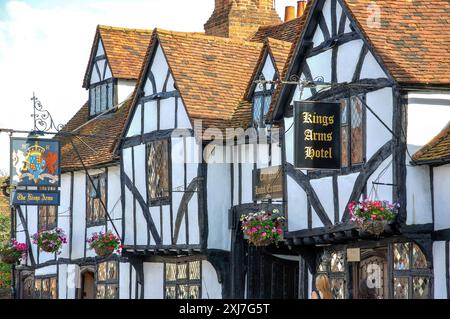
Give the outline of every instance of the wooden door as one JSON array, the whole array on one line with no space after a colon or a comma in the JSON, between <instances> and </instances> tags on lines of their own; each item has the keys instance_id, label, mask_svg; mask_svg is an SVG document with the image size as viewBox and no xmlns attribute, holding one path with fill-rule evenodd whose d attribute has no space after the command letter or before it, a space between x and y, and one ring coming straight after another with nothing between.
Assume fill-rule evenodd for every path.
<instances>
[{"instance_id":1,"label":"wooden door","mask_svg":"<svg viewBox=\"0 0 450 319\"><path fill-rule=\"evenodd\" d=\"M353 290L355 299L388 299L388 276L387 260L385 254L381 253L376 253L374 254L370 254L363 259L356 268L354 274L354 286Z\"/></svg>"},{"instance_id":2,"label":"wooden door","mask_svg":"<svg viewBox=\"0 0 450 319\"><path fill-rule=\"evenodd\" d=\"M299 262L279 258L265 252L262 248L249 247L248 251L247 266L247 299L298 299L298 284Z\"/></svg>"},{"instance_id":3,"label":"wooden door","mask_svg":"<svg viewBox=\"0 0 450 319\"><path fill-rule=\"evenodd\" d=\"M95 299L95 280L94 273L88 271L82 274L82 299Z\"/></svg>"},{"instance_id":4,"label":"wooden door","mask_svg":"<svg viewBox=\"0 0 450 319\"><path fill-rule=\"evenodd\" d=\"M32 273L28 273L22 272L20 276L21 280L20 299L33 299L34 297L34 276Z\"/></svg>"}]
</instances>

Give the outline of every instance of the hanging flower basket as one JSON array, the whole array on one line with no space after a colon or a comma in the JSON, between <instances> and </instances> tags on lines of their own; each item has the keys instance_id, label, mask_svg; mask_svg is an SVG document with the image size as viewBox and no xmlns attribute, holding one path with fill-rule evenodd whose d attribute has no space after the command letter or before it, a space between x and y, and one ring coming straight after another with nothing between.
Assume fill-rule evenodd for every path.
<instances>
[{"instance_id":1,"label":"hanging flower basket","mask_svg":"<svg viewBox=\"0 0 450 319\"><path fill-rule=\"evenodd\" d=\"M362 202L355 203L355 202L350 203L348 207L350 212L351 221L355 223L359 229L360 234L368 234L376 236L380 236L385 230L388 224L394 222L397 216L399 205L395 203L393 204L386 201L374 201L367 199Z\"/></svg>"},{"instance_id":2,"label":"hanging flower basket","mask_svg":"<svg viewBox=\"0 0 450 319\"><path fill-rule=\"evenodd\" d=\"M92 234L91 238L88 239L87 242L90 246L90 249L93 249L97 255L102 258L106 258L112 255L116 251L119 255L123 247L118 236L114 235L111 231L105 233L101 232Z\"/></svg>"},{"instance_id":3,"label":"hanging flower basket","mask_svg":"<svg viewBox=\"0 0 450 319\"><path fill-rule=\"evenodd\" d=\"M64 232L61 228L57 228L52 230L41 230L32 236L33 244L36 244L39 248L41 250L48 253L56 253L60 254L61 249L63 244L67 244L67 238Z\"/></svg>"},{"instance_id":4,"label":"hanging flower basket","mask_svg":"<svg viewBox=\"0 0 450 319\"><path fill-rule=\"evenodd\" d=\"M27 256L27 251L28 247L26 244L17 242L14 238L10 242L4 245L0 245L0 259L3 263L8 264L15 264Z\"/></svg>"},{"instance_id":5,"label":"hanging flower basket","mask_svg":"<svg viewBox=\"0 0 450 319\"><path fill-rule=\"evenodd\" d=\"M268 211L263 210L259 212L241 216L241 228L245 238L251 244L258 247L263 247L278 243L283 240L283 229L285 218L281 216L278 210Z\"/></svg>"}]
</instances>

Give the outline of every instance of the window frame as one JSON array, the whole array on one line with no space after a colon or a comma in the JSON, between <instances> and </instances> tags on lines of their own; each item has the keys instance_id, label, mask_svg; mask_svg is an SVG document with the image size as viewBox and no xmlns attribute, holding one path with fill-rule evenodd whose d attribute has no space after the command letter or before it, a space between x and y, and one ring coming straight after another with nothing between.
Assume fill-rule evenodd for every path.
<instances>
[{"instance_id":1,"label":"window frame","mask_svg":"<svg viewBox=\"0 0 450 319\"><path fill-rule=\"evenodd\" d=\"M117 260L106 260L106 261L96 264L94 280L95 281L94 286L95 284L95 299L101 300L105 300L105 298L97 298L98 292L98 286L101 285L105 286L105 290L107 286L116 286L117 288L115 296L114 300L115 299L119 299L120 291L120 262ZM112 263L114 263L116 267L116 278L114 279L99 280L98 275L99 268L101 264L106 264L106 274L108 274L109 266Z\"/></svg>"},{"instance_id":2,"label":"window frame","mask_svg":"<svg viewBox=\"0 0 450 319\"><path fill-rule=\"evenodd\" d=\"M38 215L38 222L37 220L38 226L38 230L44 230L46 231L56 229L58 226L58 216L59 206L55 205L50 205L48 206L44 205L40 205L37 207ZM45 223L41 223L41 209L45 209L46 210L51 207L55 209L55 219L54 224L49 225L48 222L49 216L47 211L45 215ZM39 187L38 189L42 191L56 191L57 189L58 188L50 187ZM41 225L44 224L44 226Z\"/></svg>"},{"instance_id":3,"label":"window frame","mask_svg":"<svg viewBox=\"0 0 450 319\"><path fill-rule=\"evenodd\" d=\"M191 260L168 261L164 262L164 269L163 278L164 282L163 285L163 289L164 299L171 300L167 298L167 293L166 289L171 286L175 288L175 292L176 298L173 300L183 300L178 297L178 287L182 285L188 286L189 289L192 286L199 286L199 298L197 299L202 299L202 284L203 280L202 275L202 261L204 260L198 259L189 259ZM189 279L190 274L190 270L189 268L190 264L198 261L199 265L199 273L200 279ZM168 281L166 276L167 274L167 264L176 264L176 277L175 281ZM178 279L178 264L186 264L186 270L188 278L184 279Z\"/></svg>"},{"instance_id":4,"label":"window frame","mask_svg":"<svg viewBox=\"0 0 450 319\"><path fill-rule=\"evenodd\" d=\"M273 92L274 94L274 89L272 86L272 88L268 90L265 87L262 91L258 91L254 92L252 100L252 126L256 128L265 128L266 126L265 122L270 106L271 103L269 103L266 114L264 114L266 99L268 97L270 97L272 102ZM254 116L255 114L256 101L257 99L260 100L260 119L259 117L258 122L257 124Z\"/></svg>"},{"instance_id":5,"label":"window frame","mask_svg":"<svg viewBox=\"0 0 450 319\"><path fill-rule=\"evenodd\" d=\"M88 90L89 92L88 96L89 96L88 106L89 112L89 118L92 118L101 114L108 110L113 109L117 102L117 93L116 95L117 87L117 82L115 78L110 78L90 85ZM102 103L101 101L102 93L102 89L100 88L99 96L100 110L99 112L96 111L97 107L96 102L97 96L96 89L103 86L107 88L106 93L106 108L102 112L101 107ZM92 92L94 92L94 96L92 96ZM110 97L112 97L112 101L110 101ZM92 111L93 105L94 107L94 111ZM110 94L112 89L112 95ZM93 104L94 101L94 106Z\"/></svg>"},{"instance_id":6,"label":"window frame","mask_svg":"<svg viewBox=\"0 0 450 319\"><path fill-rule=\"evenodd\" d=\"M150 141L145 144L145 151L146 155L145 168L146 188L147 204L151 207L162 206L170 204L172 199L172 192L171 194L172 186L172 158L171 153L172 149L171 138L164 138L160 139L157 139ZM151 143L157 143L159 142L166 142L167 144L167 178L168 178L167 185L168 185L167 196L152 199L150 195L149 170L149 151Z\"/></svg>"},{"instance_id":7,"label":"window frame","mask_svg":"<svg viewBox=\"0 0 450 319\"><path fill-rule=\"evenodd\" d=\"M92 205L94 205L94 201L97 200L99 201L99 208L104 211L103 218L94 220L90 217L93 215L93 207L91 207L89 199L90 198L89 193L90 195L90 187L93 187L91 182L88 176L86 176L86 227L93 227L106 225L107 221L107 213L101 204L102 198L101 186L99 189L99 187L101 184L101 179L99 178L104 178L104 183L105 187L104 191L105 201L104 203L107 209L108 191L108 172L107 171L91 176L92 180L98 179L98 185L97 188L100 193L99 198L92 198Z\"/></svg>"},{"instance_id":8,"label":"window frame","mask_svg":"<svg viewBox=\"0 0 450 319\"><path fill-rule=\"evenodd\" d=\"M58 276L57 274L54 274L50 275L38 276L34 277L33 288L33 299L51 300L55 300L58 299L58 288L59 284L58 280ZM43 282L46 280L50 281L49 282L49 289L50 287L49 295L45 295L43 298L42 292ZM53 278L55 281L56 286L55 291L55 295L53 299L51 296L51 287ZM37 281L40 281L40 290L39 294L37 293L36 284ZM49 298L46 297L51 297Z\"/></svg>"}]
</instances>

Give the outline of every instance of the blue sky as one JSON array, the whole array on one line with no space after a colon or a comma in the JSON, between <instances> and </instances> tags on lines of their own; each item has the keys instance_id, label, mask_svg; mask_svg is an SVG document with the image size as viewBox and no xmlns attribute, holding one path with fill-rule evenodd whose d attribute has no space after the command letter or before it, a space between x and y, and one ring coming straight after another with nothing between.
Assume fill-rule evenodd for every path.
<instances>
[{"instance_id":1,"label":"blue sky","mask_svg":"<svg viewBox=\"0 0 450 319\"><path fill-rule=\"evenodd\" d=\"M123 27L151 29L155 27L179 31L203 31L203 25L211 15L214 5L214 0L81 0L74 1L60 0L0 0L0 91L1 97L0 128L9 128L31 130L33 123L30 115L32 111L31 97L34 91L43 104L52 114L58 123L66 123L87 99L87 93L81 86L97 24L111 25ZM276 0L278 13L283 17L285 5L296 5L296 0ZM0 170L7 170L9 160L7 152L0 152ZM0 133L0 149L9 149L7 135Z\"/></svg>"}]
</instances>

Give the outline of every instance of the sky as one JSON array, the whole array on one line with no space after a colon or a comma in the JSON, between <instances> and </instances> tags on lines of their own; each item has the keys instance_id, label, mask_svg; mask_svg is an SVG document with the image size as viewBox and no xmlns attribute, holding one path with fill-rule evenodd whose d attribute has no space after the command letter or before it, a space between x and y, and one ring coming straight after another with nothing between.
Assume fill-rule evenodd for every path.
<instances>
[{"instance_id":1,"label":"sky","mask_svg":"<svg viewBox=\"0 0 450 319\"><path fill-rule=\"evenodd\" d=\"M0 128L10 128L30 131L33 127L33 120L31 116L33 109L31 98L34 92L45 108L49 110L57 124L65 124L88 98L87 91L81 87L97 25L100 24L131 28L152 29L156 27L176 31L203 31L203 25L212 13L214 6L214 0L95 0L79 0L75 1L57 0L0 0ZM9 164L9 136L3 132L0 136L0 170L7 172ZM283 19L285 6L289 5L296 6L296 0L276 0L276 9Z\"/></svg>"}]
</instances>

